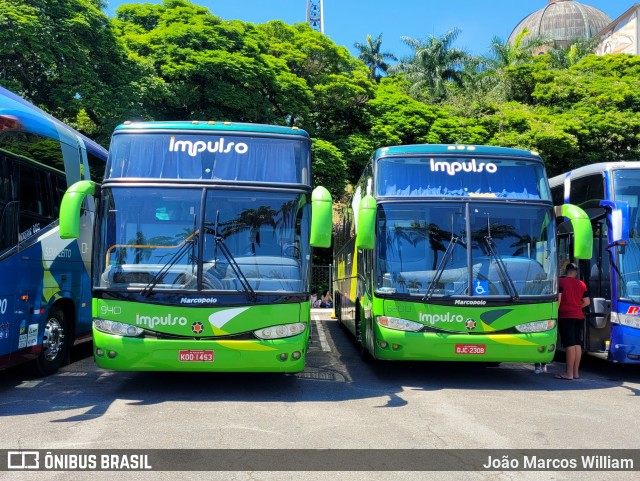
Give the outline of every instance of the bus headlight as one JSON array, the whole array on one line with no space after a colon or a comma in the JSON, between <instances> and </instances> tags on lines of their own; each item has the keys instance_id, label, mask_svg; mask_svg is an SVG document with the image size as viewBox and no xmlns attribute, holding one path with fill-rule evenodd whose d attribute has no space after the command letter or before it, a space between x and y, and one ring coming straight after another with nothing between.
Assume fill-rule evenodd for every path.
<instances>
[{"instance_id":1,"label":"bus headlight","mask_svg":"<svg viewBox=\"0 0 640 481\"><path fill-rule=\"evenodd\" d=\"M636 316L632 316L613 312L611 314L611 323L618 324L634 328L640 329L640 317Z\"/></svg>"},{"instance_id":2,"label":"bus headlight","mask_svg":"<svg viewBox=\"0 0 640 481\"><path fill-rule=\"evenodd\" d=\"M95 318L93 322L94 327L100 331L109 334L130 337L135 337L139 336L143 333L143 329L131 325L109 320Z\"/></svg>"},{"instance_id":3,"label":"bus headlight","mask_svg":"<svg viewBox=\"0 0 640 481\"><path fill-rule=\"evenodd\" d=\"M518 331L522 333L531 333L542 332L546 331L551 330L556 327L556 320L545 320L543 321L537 321L516 325L515 328Z\"/></svg>"},{"instance_id":4,"label":"bus headlight","mask_svg":"<svg viewBox=\"0 0 640 481\"><path fill-rule=\"evenodd\" d=\"M306 324L301 322L289 324L272 326L267 328L260 329L253 331L254 335L259 338L265 340L277 339L291 337L303 333L306 329Z\"/></svg>"},{"instance_id":5,"label":"bus headlight","mask_svg":"<svg viewBox=\"0 0 640 481\"><path fill-rule=\"evenodd\" d=\"M423 329L424 325L417 322L412 321L400 318L391 317L387 316L379 316L375 319L379 325L389 329L404 331L408 331L415 332L419 331Z\"/></svg>"}]
</instances>

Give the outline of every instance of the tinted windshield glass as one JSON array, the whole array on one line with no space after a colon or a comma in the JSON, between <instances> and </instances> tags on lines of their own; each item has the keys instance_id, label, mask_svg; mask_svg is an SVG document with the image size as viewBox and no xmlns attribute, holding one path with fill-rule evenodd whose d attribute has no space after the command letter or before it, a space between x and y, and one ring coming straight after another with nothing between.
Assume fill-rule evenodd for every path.
<instances>
[{"instance_id":1,"label":"tinted windshield glass","mask_svg":"<svg viewBox=\"0 0 640 481\"><path fill-rule=\"evenodd\" d=\"M153 290L198 290L198 272L202 270L202 289L235 292L243 290L237 274L230 266L230 259L225 256L219 243L223 243L255 292L307 292L309 253L301 239L308 238L308 208L303 195L212 190L206 193L206 212L204 221L201 225L202 189L165 189L133 187L104 189L98 237L102 247L94 272L94 284L98 288L143 290L153 283Z\"/></svg>"},{"instance_id":2,"label":"tinted windshield glass","mask_svg":"<svg viewBox=\"0 0 640 481\"><path fill-rule=\"evenodd\" d=\"M541 163L532 161L463 157L389 157L378 160L377 191L379 196L439 196L537 199L550 200L549 189L544 168Z\"/></svg>"},{"instance_id":3,"label":"tinted windshield glass","mask_svg":"<svg viewBox=\"0 0 640 481\"><path fill-rule=\"evenodd\" d=\"M420 204L380 204L379 211L377 263L377 289L379 293L440 296L519 296L550 295L556 293L555 229L550 207L463 203L453 204ZM467 232L467 216L472 231ZM469 250L471 255L471 273L468 260Z\"/></svg>"},{"instance_id":4,"label":"tinted windshield glass","mask_svg":"<svg viewBox=\"0 0 640 481\"><path fill-rule=\"evenodd\" d=\"M622 281L617 283L620 297L640 303L640 222L638 204L638 200L640 196L640 170L625 169L627 170L614 170L613 175L614 199L620 201L626 201L629 205L629 231L630 239L628 245L623 249L616 249L618 256L618 266Z\"/></svg>"},{"instance_id":5,"label":"tinted windshield glass","mask_svg":"<svg viewBox=\"0 0 640 481\"><path fill-rule=\"evenodd\" d=\"M170 179L201 179L277 183L308 183L309 146L306 140L203 134L162 134L158 133L136 134L115 134L110 147L106 178L120 178L124 177Z\"/></svg>"}]
</instances>

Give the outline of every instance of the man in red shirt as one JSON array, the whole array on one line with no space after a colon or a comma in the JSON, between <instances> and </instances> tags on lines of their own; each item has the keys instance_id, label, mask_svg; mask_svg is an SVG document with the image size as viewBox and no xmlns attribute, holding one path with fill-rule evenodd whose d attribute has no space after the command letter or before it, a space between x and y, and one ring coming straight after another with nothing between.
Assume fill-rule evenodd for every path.
<instances>
[{"instance_id":1,"label":"man in red shirt","mask_svg":"<svg viewBox=\"0 0 640 481\"><path fill-rule=\"evenodd\" d=\"M581 361L584 318L583 308L590 304L586 284L577 278L578 272L576 264L571 263L566 266L565 276L559 279L560 294L559 299L559 310L558 314L560 338L565 349L566 359L566 373L554 376L558 379L571 380L579 378L579 365Z\"/></svg>"}]
</instances>

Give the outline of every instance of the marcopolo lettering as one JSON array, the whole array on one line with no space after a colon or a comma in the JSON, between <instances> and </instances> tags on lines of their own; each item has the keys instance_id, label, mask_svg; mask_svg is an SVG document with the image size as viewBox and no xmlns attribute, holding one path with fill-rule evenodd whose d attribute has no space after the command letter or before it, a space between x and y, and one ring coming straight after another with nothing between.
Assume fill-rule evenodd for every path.
<instances>
[{"instance_id":1,"label":"marcopolo lettering","mask_svg":"<svg viewBox=\"0 0 640 481\"><path fill-rule=\"evenodd\" d=\"M172 316L170 313L165 316L141 316L138 312L136 315L136 325L143 325L147 326L152 329L155 326L173 326L178 325L183 326L187 325L188 321L185 317Z\"/></svg>"},{"instance_id":2,"label":"marcopolo lettering","mask_svg":"<svg viewBox=\"0 0 640 481\"><path fill-rule=\"evenodd\" d=\"M485 172L492 174L496 172L497 168L496 164L488 162L485 163L476 161L476 158L466 162L446 162L444 161L438 162L433 159L430 159L431 172L436 172L440 171L445 172L452 177L458 172L480 173Z\"/></svg>"},{"instance_id":3,"label":"marcopolo lettering","mask_svg":"<svg viewBox=\"0 0 640 481\"><path fill-rule=\"evenodd\" d=\"M461 315L457 315L449 313L441 314L423 314L420 310L419 314L419 318L420 322L427 323L433 325L439 322L444 323L451 323L455 322L460 323L464 322L465 318Z\"/></svg>"},{"instance_id":4,"label":"marcopolo lettering","mask_svg":"<svg viewBox=\"0 0 640 481\"><path fill-rule=\"evenodd\" d=\"M227 142L225 145L225 140L222 136L219 140L206 142L201 140L194 142L187 140L176 140L173 135L170 140L169 151L172 152L187 152L190 156L195 157L198 153L207 151L213 153L229 153L233 149L236 153L241 155L247 153L249 147L246 143L240 142Z\"/></svg>"},{"instance_id":5,"label":"marcopolo lettering","mask_svg":"<svg viewBox=\"0 0 640 481\"><path fill-rule=\"evenodd\" d=\"M486 305L486 301L484 300L461 300L457 299L454 303L456 305L463 305L467 306L482 305L482 306Z\"/></svg>"}]
</instances>

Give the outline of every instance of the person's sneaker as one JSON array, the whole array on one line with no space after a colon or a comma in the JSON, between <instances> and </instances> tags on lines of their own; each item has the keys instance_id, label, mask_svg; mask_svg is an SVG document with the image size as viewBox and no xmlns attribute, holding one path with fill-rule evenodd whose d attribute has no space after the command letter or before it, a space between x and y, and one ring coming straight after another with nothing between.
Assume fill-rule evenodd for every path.
<instances>
[{"instance_id":1,"label":"person's sneaker","mask_svg":"<svg viewBox=\"0 0 640 481\"><path fill-rule=\"evenodd\" d=\"M547 371L547 366L546 364L541 367L541 371L542 373L546 373Z\"/></svg>"},{"instance_id":2,"label":"person's sneaker","mask_svg":"<svg viewBox=\"0 0 640 481\"><path fill-rule=\"evenodd\" d=\"M541 374L543 372L543 368L541 367L535 367L535 371L534 369L535 374Z\"/></svg>"}]
</instances>

